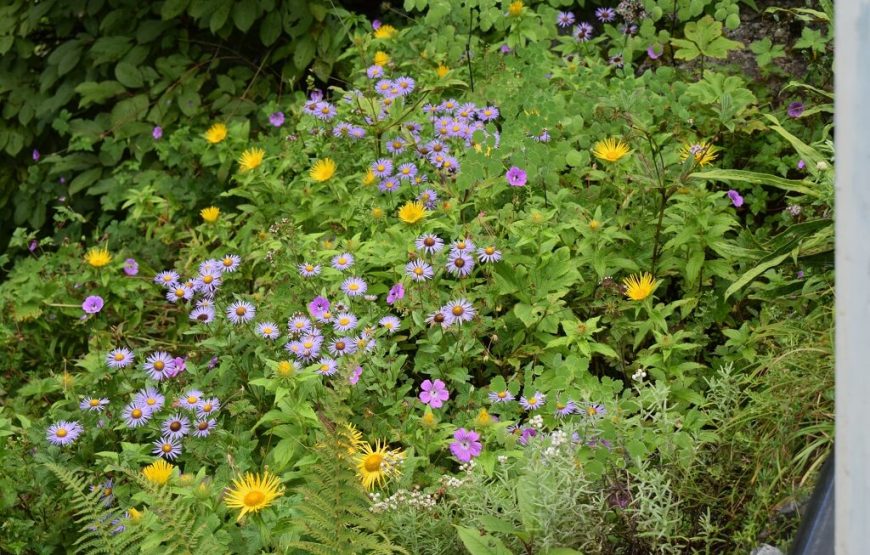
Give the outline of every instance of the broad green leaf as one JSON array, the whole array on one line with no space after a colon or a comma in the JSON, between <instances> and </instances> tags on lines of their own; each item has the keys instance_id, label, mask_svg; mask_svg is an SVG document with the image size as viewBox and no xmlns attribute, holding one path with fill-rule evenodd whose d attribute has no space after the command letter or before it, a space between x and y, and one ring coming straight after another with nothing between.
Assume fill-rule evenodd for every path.
<instances>
[{"instance_id":1,"label":"broad green leaf","mask_svg":"<svg viewBox=\"0 0 870 555\"><path fill-rule=\"evenodd\" d=\"M813 183L801 180L791 180L768 174L742 170L719 169L702 172L697 172L690 175L690 178L727 181L738 181L756 184L767 185L791 192L805 194L810 196L819 197L821 193L811 187L817 187Z\"/></svg>"},{"instance_id":2,"label":"broad green leaf","mask_svg":"<svg viewBox=\"0 0 870 555\"><path fill-rule=\"evenodd\" d=\"M685 39L672 39L671 43L676 47L675 58L685 60L691 60L703 55L709 57L721 59L727 58L728 51L743 48L742 43L728 39L722 36L722 23L714 20L711 16L706 16L698 21L693 21L686 24L684 30Z\"/></svg>"},{"instance_id":3,"label":"broad green leaf","mask_svg":"<svg viewBox=\"0 0 870 555\"><path fill-rule=\"evenodd\" d=\"M742 275L738 280L731 284L725 292L724 298L727 299L734 293L746 286L757 277L769 269L778 265L790 257L790 253L787 253L757 265L753 268Z\"/></svg>"},{"instance_id":4,"label":"broad green leaf","mask_svg":"<svg viewBox=\"0 0 870 555\"><path fill-rule=\"evenodd\" d=\"M128 88L137 88L143 86L143 81L141 71L135 66L127 62L120 62L115 67L115 77L121 84Z\"/></svg>"},{"instance_id":5,"label":"broad green leaf","mask_svg":"<svg viewBox=\"0 0 870 555\"><path fill-rule=\"evenodd\" d=\"M499 539L492 536L483 536L476 530L471 528L456 526L459 537L465 547L471 555L512 555L510 551L504 545Z\"/></svg>"}]
</instances>

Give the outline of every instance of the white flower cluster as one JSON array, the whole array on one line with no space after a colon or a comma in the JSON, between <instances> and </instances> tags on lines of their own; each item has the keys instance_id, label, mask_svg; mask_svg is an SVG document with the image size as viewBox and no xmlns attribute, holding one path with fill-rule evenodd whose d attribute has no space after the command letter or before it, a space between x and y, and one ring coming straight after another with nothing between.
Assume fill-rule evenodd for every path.
<instances>
[{"instance_id":1,"label":"white flower cluster","mask_svg":"<svg viewBox=\"0 0 870 555\"><path fill-rule=\"evenodd\" d=\"M636 381L641 382L645 379L647 375L646 371L641 368L640 368L632 375L632 379Z\"/></svg>"},{"instance_id":2,"label":"white flower cluster","mask_svg":"<svg viewBox=\"0 0 870 555\"><path fill-rule=\"evenodd\" d=\"M370 494L370 498L373 503L369 510L374 513L380 513L401 508L410 508L418 510L428 510L434 508L436 504L435 498L430 494L426 494L421 491L418 486L412 491L401 489L386 499L381 500L381 493L374 493Z\"/></svg>"},{"instance_id":3,"label":"white flower cluster","mask_svg":"<svg viewBox=\"0 0 870 555\"><path fill-rule=\"evenodd\" d=\"M544 424L542 415L536 415L529 419L529 424L534 428L538 430L542 429Z\"/></svg>"},{"instance_id":4,"label":"white flower cluster","mask_svg":"<svg viewBox=\"0 0 870 555\"><path fill-rule=\"evenodd\" d=\"M549 446L543 450L542 455L545 458L552 458L558 454L561 446L567 443L568 437L564 431L560 430L556 430L550 434L550 446Z\"/></svg>"}]
</instances>

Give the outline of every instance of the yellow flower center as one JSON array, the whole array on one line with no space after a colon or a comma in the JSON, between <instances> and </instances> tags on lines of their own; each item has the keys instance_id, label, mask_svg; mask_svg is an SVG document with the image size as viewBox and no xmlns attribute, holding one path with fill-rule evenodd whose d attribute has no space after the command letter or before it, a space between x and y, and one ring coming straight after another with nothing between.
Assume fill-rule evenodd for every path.
<instances>
[{"instance_id":1,"label":"yellow flower center","mask_svg":"<svg viewBox=\"0 0 870 555\"><path fill-rule=\"evenodd\" d=\"M501 399L503 399L507 397L507 392L505 391L501 391L496 395Z\"/></svg>"},{"instance_id":2,"label":"yellow flower center","mask_svg":"<svg viewBox=\"0 0 870 555\"><path fill-rule=\"evenodd\" d=\"M161 449L164 453L168 453L172 451L172 445L168 443L164 443L161 448Z\"/></svg>"},{"instance_id":3,"label":"yellow flower center","mask_svg":"<svg viewBox=\"0 0 870 555\"><path fill-rule=\"evenodd\" d=\"M339 319L339 324L343 326L349 325L350 321L350 319L345 317Z\"/></svg>"},{"instance_id":4,"label":"yellow flower center","mask_svg":"<svg viewBox=\"0 0 870 555\"><path fill-rule=\"evenodd\" d=\"M241 316L245 315L246 311L246 308L241 306L239 307L237 307L235 311L236 315Z\"/></svg>"},{"instance_id":5,"label":"yellow flower center","mask_svg":"<svg viewBox=\"0 0 870 555\"><path fill-rule=\"evenodd\" d=\"M122 353L116 353L114 356L114 360L118 361L122 361L124 358L124 354Z\"/></svg>"},{"instance_id":6,"label":"yellow flower center","mask_svg":"<svg viewBox=\"0 0 870 555\"><path fill-rule=\"evenodd\" d=\"M591 406L587 408L587 414L591 416L592 416L598 413L595 407L593 406Z\"/></svg>"},{"instance_id":7,"label":"yellow flower center","mask_svg":"<svg viewBox=\"0 0 870 555\"><path fill-rule=\"evenodd\" d=\"M258 490L254 490L246 494L243 499L243 502L246 507L255 507L262 503L265 499L265 493Z\"/></svg>"},{"instance_id":8,"label":"yellow flower center","mask_svg":"<svg viewBox=\"0 0 870 555\"><path fill-rule=\"evenodd\" d=\"M104 488L103 493L103 495L107 497L107 496L111 495L113 491L112 488Z\"/></svg>"},{"instance_id":9,"label":"yellow flower center","mask_svg":"<svg viewBox=\"0 0 870 555\"><path fill-rule=\"evenodd\" d=\"M193 396L192 395L187 397L187 401L189 404L193 404L197 402L199 397Z\"/></svg>"},{"instance_id":10,"label":"yellow flower center","mask_svg":"<svg viewBox=\"0 0 870 555\"><path fill-rule=\"evenodd\" d=\"M208 427L208 422L206 421L201 421L203 422L199 422L197 426L200 431L203 431L207 429Z\"/></svg>"},{"instance_id":11,"label":"yellow flower center","mask_svg":"<svg viewBox=\"0 0 870 555\"><path fill-rule=\"evenodd\" d=\"M424 271L423 269L419 267L415 267L413 271L415 275L419 275L417 276L423 275Z\"/></svg>"},{"instance_id":12,"label":"yellow flower center","mask_svg":"<svg viewBox=\"0 0 870 555\"><path fill-rule=\"evenodd\" d=\"M62 428L57 429L56 434L57 437L62 438L67 436L68 435L68 431L64 428L60 427Z\"/></svg>"},{"instance_id":13,"label":"yellow flower center","mask_svg":"<svg viewBox=\"0 0 870 555\"><path fill-rule=\"evenodd\" d=\"M342 257L340 257L337 261L338 264L341 265L345 264L346 262L346 258Z\"/></svg>"},{"instance_id":14,"label":"yellow flower center","mask_svg":"<svg viewBox=\"0 0 870 555\"><path fill-rule=\"evenodd\" d=\"M453 307L451 311L454 316L459 316L463 314L464 310L462 306L458 305L457 305Z\"/></svg>"},{"instance_id":15,"label":"yellow flower center","mask_svg":"<svg viewBox=\"0 0 870 555\"><path fill-rule=\"evenodd\" d=\"M210 275L207 275L203 277L202 281L206 284L210 284L212 283L214 278Z\"/></svg>"},{"instance_id":16,"label":"yellow flower center","mask_svg":"<svg viewBox=\"0 0 870 555\"><path fill-rule=\"evenodd\" d=\"M222 262L224 266L228 267L232 266L233 262L233 259L229 257L225 257Z\"/></svg>"},{"instance_id":17,"label":"yellow flower center","mask_svg":"<svg viewBox=\"0 0 870 555\"><path fill-rule=\"evenodd\" d=\"M355 291L359 289L359 285L355 283L351 283L348 287L350 290Z\"/></svg>"},{"instance_id":18,"label":"yellow flower center","mask_svg":"<svg viewBox=\"0 0 870 555\"><path fill-rule=\"evenodd\" d=\"M269 335L273 333L273 328L267 326L263 328L263 333L267 335Z\"/></svg>"},{"instance_id":19,"label":"yellow flower center","mask_svg":"<svg viewBox=\"0 0 870 555\"><path fill-rule=\"evenodd\" d=\"M531 405L535 405L538 403L538 399L535 397L533 397L528 400L528 404Z\"/></svg>"},{"instance_id":20,"label":"yellow flower center","mask_svg":"<svg viewBox=\"0 0 870 555\"><path fill-rule=\"evenodd\" d=\"M141 409L136 408L131 411L131 417L132 417L137 419L142 417L143 413Z\"/></svg>"},{"instance_id":21,"label":"yellow flower center","mask_svg":"<svg viewBox=\"0 0 870 555\"><path fill-rule=\"evenodd\" d=\"M161 371L165 368L165 364L162 360L157 360L153 365L154 369Z\"/></svg>"},{"instance_id":22,"label":"yellow flower center","mask_svg":"<svg viewBox=\"0 0 870 555\"><path fill-rule=\"evenodd\" d=\"M466 248L466 243L463 241L461 241L457 243L456 248L460 250L462 250Z\"/></svg>"},{"instance_id":23,"label":"yellow flower center","mask_svg":"<svg viewBox=\"0 0 870 555\"><path fill-rule=\"evenodd\" d=\"M340 341L335 343L335 349L340 351L345 349L346 348L346 344L344 342Z\"/></svg>"},{"instance_id":24,"label":"yellow flower center","mask_svg":"<svg viewBox=\"0 0 870 555\"><path fill-rule=\"evenodd\" d=\"M486 247L484 250L484 251L487 255L491 255L494 254L495 250L493 247Z\"/></svg>"},{"instance_id":25,"label":"yellow flower center","mask_svg":"<svg viewBox=\"0 0 870 555\"><path fill-rule=\"evenodd\" d=\"M168 275L167 275L162 278L165 283L168 283L172 281L172 277Z\"/></svg>"},{"instance_id":26,"label":"yellow flower center","mask_svg":"<svg viewBox=\"0 0 870 555\"><path fill-rule=\"evenodd\" d=\"M176 296L179 297L183 297L185 294L185 290L182 288L177 288L175 291Z\"/></svg>"},{"instance_id":27,"label":"yellow flower center","mask_svg":"<svg viewBox=\"0 0 870 555\"><path fill-rule=\"evenodd\" d=\"M309 264L305 266L306 271L310 272L314 271L314 266L313 266Z\"/></svg>"},{"instance_id":28,"label":"yellow flower center","mask_svg":"<svg viewBox=\"0 0 870 555\"><path fill-rule=\"evenodd\" d=\"M148 398L145 403L151 406L152 406L156 404L156 399L154 398Z\"/></svg>"},{"instance_id":29,"label":"yellow flower center","mask_svg":"<svg viewBox=\"0 0 870 555\"><path fill-rule=\"evenodd\" d=\"M101 402L97 399L91 399L89 403L89 404L91 407L95 407L99 405L100 403Z\"/></svg>"},{"instance_id":30,"label":"yellow flower center","mask_svg":"<svg viewBox=\"0 0 870 555\"><path fill-rule=\"evenodd\" d=\"M207 403L203 405L202 410L205 412L209 412L212 410L213 406L211 403Z\"/></svg>"},{"instance_id":31,"label":"yellow flower center","mask_svg":"<svg viewBox=\"0 0 870 555\"><path fill-rule=\"evenodd\" d=\"M303 347L306 349L310 349L313 348L313 342L311 341L307 341L303 343Z\"/></svg>"},{"instance_id":32,"label":"yellow flower center","mask_svg":"<svg viewBox=\"0 0 870 555\"><path fill-rule=\"evenodd\" d=\"M363 461L363 465L366 471L372 472L376 472L381 470L381 465L383 461L383 456L378 453L371 453L365 457Z\"/></svg>"}]
</instances>

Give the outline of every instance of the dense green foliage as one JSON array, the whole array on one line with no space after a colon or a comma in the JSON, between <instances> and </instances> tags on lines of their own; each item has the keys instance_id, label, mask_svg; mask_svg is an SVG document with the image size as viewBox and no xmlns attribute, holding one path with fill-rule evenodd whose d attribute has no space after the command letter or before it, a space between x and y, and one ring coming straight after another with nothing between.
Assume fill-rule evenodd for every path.
<instances>
[{"instance_id":1,"label":"dense green foliage","mask_svg":"<svg viewBox=\"0 0 870 555\"><path fill-rule=\"evenodd\" d=\"M798 523L795 513L832 446L833 177L830 1L768 9L744 0L624 0L611 15L575 1L406 0L401 7L383 6L384 25L373 32L366 18L330 4L288 1L117 2L15 2L0 11L4 159L0 203L15 214L0 290L0 438L0 551L324 553L506 554L745 552L763 540L786 547ZM205 437L181 436L165 485L142 475L166 441L176 413ZM793 27L792 36L746 38L741 20ZM130 423L146 386L165 396L166 407ZM248 497L241 475L277 475L281 488ZM177 374L151 367L160 351ZM318 295L330 300L328 316L310 305ZM129 365L109 352L123 347L136 357ZM558 27L559 12L572 12L576 24ZM444 240L443 250L422 241L427 233Z\"/></svg>"}]
</instances>

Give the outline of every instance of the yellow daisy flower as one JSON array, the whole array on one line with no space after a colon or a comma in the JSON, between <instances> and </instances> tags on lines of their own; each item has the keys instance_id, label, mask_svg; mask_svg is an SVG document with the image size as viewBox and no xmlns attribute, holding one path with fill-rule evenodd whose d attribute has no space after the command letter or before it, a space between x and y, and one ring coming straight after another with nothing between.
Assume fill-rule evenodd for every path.
<instances>
[{"instance_id":1,"label":"yellow daisy flower","mask_svg":"<svg viewBox=\"0 0 870 555\"><path fill-rule=\"evenodd\" d=\"M212 223L216 222L219 218L220 214L220 209L214 206L209 206L211 207L204 208L199 212L203 220L208 223Z\"/></svg>"},{"instance_id":2,"label":"yellow daisy flower","mask_svg":"<svg viewBox=\"0 0 870 555\"><path fill-rule=\"evenodd\" d=\"M134 507L130 507L128 510L130 522L134 523L138 523L141 519L143 515L143 512L138 510Z\"/></svg>"},{"instance_id":3,"label":"yellow daisy flower","mask_svg":"<svg viewBox=\"0 0 870 555\"><path fill-rule=\"evenodd\" d=\"M595 219L593 219L589 221L588 226L590 230L594 232L599 230L601 228L602 224L601 222Z\"/></svg>"},{"instance_id":4,"label":"yellow daisy flower","mask_svg":"<svg viewBox=\"0 0 870 555\"><path fill-rule=\"evenodd\" d=\"M479 412L474 421L476 427L480 428L488 426L493 423L492 417L489 412L485 408L481 408Z\"/></svg>"},{"instance_id":5,"label":"yellow daisy flower","mask_svg":"<svg viewBox=\"0 0 870 555\"><path fill-rule=\"evenodd\" d=\"M160 485L166 484L169 480L175 467L161 458L150 465L145 467L142 472L146 479L155 484Z\"/></svg>"},{"instance_id":6,"label":"yellow daisy flower","mask_svg":"<svg viewBox=\"0 0 870 555\"><path fill-rule=\"evenodd\" d=\"M426 211L422 203L409 201L398 210L398 216L400 220L408 224L413 224L419 221L425 217Z\"/></svg>"},{"instance_id":7,"label":"yellow daisy flower","mask_svg":"<svg viewBox=\"0 0 870 555\"><path fill-rule=\"evenodd\" d=\"M435 71L436 71L436 75L440 78L443 78L449 73L450 69L446 65L442 64L440 64Z\"/></svg>"},{"instance_id":8,"label":"yellow daisy flower","mask_svg":"<svg viewBox=\"0 0 870 555\"><path fill-rule=\"evenodd\" d=\"M255 169L260 166L265 156L265 152L262 148L250 148L244 151L238 161L240 167L240 171L244 173Z\"/></svg>"},{"instance_id":9,"label":"yellow daisy flower","mask_svg":"<svg viewBox=\"0 0 870 555\"><path fill-rule=\"evenodd\" d=\"M373 490L375 485L385 486L387 480L400 474L399 465L405 454L399 450L389 450L387 444L378 442L374 448L367 443L363 444L360 454L356 457L357 469L357 474L366 490Z\"/></svg>"},{"instance_id":10,"label":"yellow daisy flower","mask_svg":"<svg viewBox=\"0 0 870 555\"><path fill-rule=\"evenodd\" d=\"M222 141L226 138L227 134L227 128L225 124L221 123L216 123L211 126L204 134L206 140L210 143L214 144L218 143Z\"/></svg>"},{"instance_id":11,"label":"yellow daisy flower","mask_svg":"<svg viewBox=\"0 0 870 555\"><path fill-rule=\"evenodd\" d=\"M509 15L513 17L518 17L522 12L524 5L522 1L516 0L509 5L508 10Z\"/></svg>"},{"instance_id":12,"label":"yellow daisy flower","mask_svg":"<svg viewBox=\"0 0 870 555\"><path fill-rule=\"evenodd\" d=\"M379 66L384 67L390 62L390 56L386 53L382 51L378 51L374 56L373 60L374 64Z\"/></svg>"},{"instance_id":13,"label":"yellow daisy flower","mask_svg":"<svg viewBox=\"0 0 870 555\"><path fill-rule=\"evenodd\" d=\"M364 186L368 186L373 184L376 180L376 177L371 169L368 169L366 174L364 177L362 182Z\"/></svg>"},{"instance_id":14,"label":"yellow daisy flower","mask_svg":"<svg viewBox=\"0 0 870 555\"><path fill-rule=\"evenodd\" d=\"M330 179L335 174L337 167L336 163L328 157L315 162L310 170L309 174L312 179L318 182L324 182Z\"/></svg>"},{"instance_id":15,"label":"yellow daisy flower","mask_svg":"<svg viewBox=\"0 0 870 555\"><path fill-rule=\"evenodd\" d=\"M638 276L633 274L623 280L626 296L635 301L642 301L651 295L659 283L650 273L644 272Z\"/></svg>"},{"instance_id":16,"label":"yellow daisy flower","mask_svg":"<svg viewBox=\"0 0 870 555\"><path fill-rule=\"evenodd\" d=\"M85 254L85 261L91 266L97 268L105 266L111 262L112 257L107 248L93 247Z\"/></svg>"},{"instance_id":17,"label":"yellow daisy flower","mask_svg":"<svg viewBox=\"0 0 870 555\"><path fill-rule=\"evenodd\" d=\"M421 423L424 427L432 429L437 425L437 420L431 409L427 407L426 411L420 419Z\"/></svg>"},{"instance_id":18,"label":"yellow daisy flower","mask_svg":"<svg viewBox=\"0 0 870 555\"><path fill-rule=\"evenodd\" d=\"M234 480L233 486L226 495L225 502L227 507L241 509L236 521L240 520L245 514L259 511L271 505L276 498L283 495L283 488L278 478L266 470L261 477L259 473L255 474L245 473L244 477Z\"/></svg>"},{"instance_id":19,"label":"yellow daisy flower","mask_svg":"<svg viewBox=\"0 0 870 555\"><path fill-rule=\"evenodd\" d=\"M295 372L295 368L292 362L288 360L283 360L278 363L276 370L276 373L281 377L288 377L292 376Z\"/></svg>"},{"instance_id":20,"label":"yellow daisy flower","mask_svg":"<svg viewBox=\"0 0 870 555\"><path fill-rule=\"evenodd\" d=\"M613 162L617 161L629 153L630 151L629 147L619 139L609 138L595 143L595 144L592 150L593 154L602 161Z\"/></svg>"},{"instance_id":21,"label":"yellow daisy flower","mask_svg":"<svg viewBox=\"0 0 870 555\"><path fill-rule=\"evenodd\" d=\"M713 162L718 156L719 148L706 142L691 144L684 144L680 150L680 159L683 163L691 156L699 166L706 166Z\"/></svg>"},{"instance_id":22,"label":"yellow daisy flower","mask_svg":"<svg viewBox=\"0 0 870 555\"><path fill-rule=\"evenodd\" d=\"M396 36L397 32L396 28L388 24L382 24L374 33L374 37L378 39L390 39Z\"/></svg>"}]
</instances>

